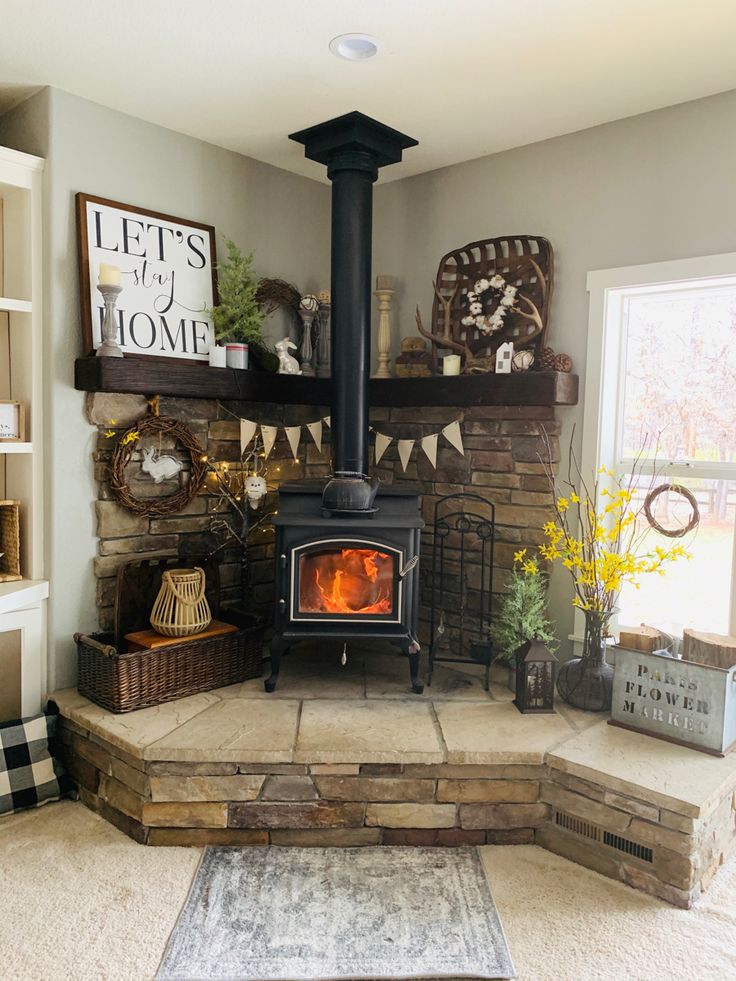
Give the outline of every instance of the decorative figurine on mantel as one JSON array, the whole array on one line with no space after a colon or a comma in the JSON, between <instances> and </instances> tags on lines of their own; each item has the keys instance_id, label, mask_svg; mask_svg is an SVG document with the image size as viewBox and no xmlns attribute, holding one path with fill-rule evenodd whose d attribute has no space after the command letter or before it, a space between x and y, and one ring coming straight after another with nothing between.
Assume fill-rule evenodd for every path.
<instances>
[{"instance_id":1,"label":"decorative figurine on mantel","mask_svg":"<svg viewBox=\"0 0 736 981\"><path fill-rule=\"evenodd\" d=\"M514 346L512 342L507 342L497 347L495 358L495 373L511 373L512 367L512 361L514 354Z\"/></svg>"},{"instance_id":2,"label":"decorative figurine on mantel","mask_svg":"<svg viewBox=\"0 0 736 981\"><path fill-rule=\"evenodd\" d=\"M412 336L401 339L401 353L395 360L395 372L397 377L430 377L432 373L431 364L431 357L427 352L427 343L422 337Z\"/></svg>"},{"instance_id":3,"label":"decorative figurine on mantel","mask_svg":"<svg viewBox=\"0 0 736 981\"><path fill-rule=\"evenodd\" d=\"M317 347L316 370L317 376L321 378L330 377L331 371L330 323L331 307L331 294L329 290L325 289L319 292L317 298L319 302L318 320L319 322Z\"/></svg>"},{"instance_id":4,"label":"decorative figurine on mantel","mask_svg":"<svg viewBox=\"0 0 736 981\"><path fill-rule=\"evenodd\" d=\"M523 349L514 353L511 364L512 371L517 372L523 372L531 369L535 362L535 356L532 350L528 349Z\"/></svg>"},{"instance_id":5,"label":"decorative figurine on mantel","mask_svg":"<svg viewBox=\"0 0 736 981\"><path fill-rule=\"evenodd\" d=\"M394 280L392 276L386 275L378 275L376 279L376 287L374 294L378 300L379 318L377 343L378 357L378 363L374 378L391 378L390 363L391 333L390 317L391 303L394 292Z\"/></svg>"},{"instance_id":6,"label":"decorative figurine on mantel","mask_svg":"<svg viewBox=\"0 0 736 981\"><path fill-rule=\"evenodd\" d=\"M312 328L319 309L319 299L310 293L301 298L299 306L299 313L303 326L303 334L300 355L302 374L308 377L315 377L315 371L312 363L313 357Z\"/></svg>"},{"instance_id":7,"label":"decorative figurine on mantel","mask_svg":"<svg viewBox=\"0 0 736 981\"><path fill-rule=\"evenodd\" d=\"M297 350L297 345L290 338L286 337L275 344L275 351L279 360L278 374L282 374L301 375L302 371L296 358L289 354L289 350Z\"/></svg>"},{"instance_id":8,"label":"decorative figurine on mantel","mask_svg":"<svg viewBox=\"0 0 736 981\"><path fill-rule=\"evenodd\" d=\"M117 298L122 290L120 283L121 273L119 267L100 262L97 290L102 294L104 302L104 315L102 327L102 343L95 352L98 357L106 356L120 358L124 356L117 340L117 331L115 321L115 309Z\"/></svg>"}]
</instances>

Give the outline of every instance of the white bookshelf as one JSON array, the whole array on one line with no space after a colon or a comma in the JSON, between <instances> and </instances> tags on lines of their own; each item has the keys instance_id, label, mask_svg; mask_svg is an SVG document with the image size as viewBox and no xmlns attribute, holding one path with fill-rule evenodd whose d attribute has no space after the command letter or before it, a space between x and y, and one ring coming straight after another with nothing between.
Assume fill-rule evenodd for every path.
<instances>
[{"instance_id":1,"label":"white bookshelf","mask_svg":"<svg viewBox=\"0 0 736 981\"><path fill-rule=\"evenodd\" d=\"M43 523L44 512L43 467L42 282L42 221L41 200L44 160L0 146L0 400L18 400L25 406L25 431L22 442L0 442L0 498L20 500L21 581L0 583L0 669L6 688L0 700L0 719L14 714L31 715L39 710L46 682L45 601L49 591L44 568Z\"/></svg>"}]
</instances>

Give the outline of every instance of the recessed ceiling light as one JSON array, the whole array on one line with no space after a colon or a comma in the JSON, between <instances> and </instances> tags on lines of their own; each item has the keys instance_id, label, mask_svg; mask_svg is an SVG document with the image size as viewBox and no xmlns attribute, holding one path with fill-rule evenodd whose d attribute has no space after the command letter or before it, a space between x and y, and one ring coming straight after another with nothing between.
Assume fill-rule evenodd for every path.
<instances>
[{"instance_id":1,"label":"recessed ceiling light","mask_svg":"<svg viewBox=\"0 0 736 981\"><path fill-rule=\"evenodd\" d=\"M350 33L338 36L332 39L329 45L329 49L335 56L352 61L362 61L374 57L380 49L380 43L378 39L367 34L355 33Z\"/></svg>"}]
</instances>

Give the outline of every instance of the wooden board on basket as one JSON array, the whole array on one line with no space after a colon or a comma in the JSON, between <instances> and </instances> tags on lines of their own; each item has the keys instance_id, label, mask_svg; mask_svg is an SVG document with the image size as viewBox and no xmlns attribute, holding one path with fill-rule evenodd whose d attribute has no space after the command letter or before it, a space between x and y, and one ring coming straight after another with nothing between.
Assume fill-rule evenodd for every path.
<instances>
[{"instance_id":1,"label":"wooden board on basket","mask_svg":"<svg viewBox=\"0 0 736 981\"><path fill-rule=\"evenodd\" d=\"M197 633L183 637L171 637L165 636L152 629L132 632L125 635L128 652L147 650L178 644L217 637L236 632L238 628L234 625L225 623L220 621L212 620L206 629Z\"/></svg>"}]
</instances>

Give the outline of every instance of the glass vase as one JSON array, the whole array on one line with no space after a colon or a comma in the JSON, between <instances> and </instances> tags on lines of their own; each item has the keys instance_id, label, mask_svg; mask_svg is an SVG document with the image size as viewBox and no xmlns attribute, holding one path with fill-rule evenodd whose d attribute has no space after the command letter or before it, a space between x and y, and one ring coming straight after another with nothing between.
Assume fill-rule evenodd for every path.
<instances>
[{"instance_id":1,"label":"glass vase","mask_svg":"<svg viewBox=\"0 0 736 981\"><path fill-rule=\"evenodd\" d=\"M557 690L563 700L574 707L588 711L601 712L610 710L612 699L613 667L606 662L605 656L606 648L605 639L610 621L616 611L585 610L585 627L582 657L569 660L560 666L557 677Z\"/></svg>"}]
</instances>

